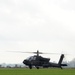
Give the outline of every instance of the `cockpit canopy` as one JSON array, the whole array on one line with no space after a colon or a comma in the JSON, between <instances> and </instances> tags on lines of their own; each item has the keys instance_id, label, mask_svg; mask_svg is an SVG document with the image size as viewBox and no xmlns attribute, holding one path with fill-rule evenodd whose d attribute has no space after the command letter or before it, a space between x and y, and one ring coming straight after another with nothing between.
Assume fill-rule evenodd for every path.
<instances>
[{"instance_id":1,"label":"cockpit canopy","mask_svg":"<svg viewBox=\"0 0 75 75\"><path fill-rule=\"evenodd\" d=\"M32 57L28 57L26 60L32 61L30 60L36 60L36 57L34 56L30 56Z\"/></svg>"}]
</instances>

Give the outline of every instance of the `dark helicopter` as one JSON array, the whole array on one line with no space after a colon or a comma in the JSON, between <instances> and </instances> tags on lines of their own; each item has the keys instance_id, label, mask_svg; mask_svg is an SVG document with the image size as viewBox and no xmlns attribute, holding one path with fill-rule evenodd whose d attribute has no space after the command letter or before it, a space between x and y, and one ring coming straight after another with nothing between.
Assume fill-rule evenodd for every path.
<instances>
[{"instance_id":1,"label":"dark helicopter","mask_svg":"<svg viewBox=\"0 0 75 75\"><path fill-rule=\"evenodd\" d=\"M49 62L50 60L50 58L45 58L41 56L39 56L39 54L43 54L41 51L40 53L37 49L37 52L26 52L29 53L35 53L36 55L30 57L24 60L23 63L28 66L29 66L29 67L31 70L34 65L38 70L40 67L46 68L50 67L54 67L61 68L62 70L62 66L67 66L67 64L62 64L63 58L64 58L64 54L61 54L60 58L58 62L58 63Z\"/></svg>"}]
</instances>

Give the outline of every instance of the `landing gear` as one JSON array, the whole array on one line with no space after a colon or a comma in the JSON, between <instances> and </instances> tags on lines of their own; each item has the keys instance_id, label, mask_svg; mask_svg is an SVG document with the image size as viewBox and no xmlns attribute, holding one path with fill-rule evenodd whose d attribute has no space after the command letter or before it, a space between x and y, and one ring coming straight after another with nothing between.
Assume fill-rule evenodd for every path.
<instances>
[{"instance_id":1,"label":"landing gear","mask_svg":"<svg viewBox=\"0 0 75 75\"><path fill-rule=\"evenodd\" d=\"M39 69L39 66L36 66L37 69Z\"/></svg>"},{"instance_id":2,"label":"landing gear","mask_svg":"<svg viewBox=\"0 0 75 75\"><path fill-rule=\"evenodd\" d=\"M62 67L59 68L64 69Z\"/></svg>"},{"instance_id":3,"label":"landing gear","mask_svg":"<svg viewBox=\"0 0 75 75\"><path fill-rule=\"evenodd\" d=\"M32 65L29 65L29 68L32 69Z\"/></svg>"}]
</instances>

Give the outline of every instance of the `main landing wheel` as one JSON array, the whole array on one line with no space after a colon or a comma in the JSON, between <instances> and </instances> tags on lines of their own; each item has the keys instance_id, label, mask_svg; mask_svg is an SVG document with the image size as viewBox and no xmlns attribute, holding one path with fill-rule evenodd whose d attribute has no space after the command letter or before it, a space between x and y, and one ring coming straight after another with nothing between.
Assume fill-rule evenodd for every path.
<instances>
[{"instance_id":1,"label":"main landing wheel","mask_svg":"<svg viewBox=\"0 0 75 75\"><path fill-rule=\"evenodd\" d=\"M29 65L29 68L32 69L32 65Z\"/></svg>"},{"instance_id":2,"label":"main landing wheel","mask_svg":"<svg viewBox=\"0 0 75 75\"><path fill-rule=\"evenodd\" d=\"M39 69L38 65L36 68Z\"/></svg>"}]
</instances>

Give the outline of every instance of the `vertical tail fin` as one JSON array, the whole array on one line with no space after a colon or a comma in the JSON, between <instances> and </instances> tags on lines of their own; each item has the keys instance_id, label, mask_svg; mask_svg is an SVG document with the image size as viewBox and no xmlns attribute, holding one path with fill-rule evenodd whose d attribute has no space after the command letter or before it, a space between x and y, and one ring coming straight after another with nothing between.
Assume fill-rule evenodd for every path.
<instances>
[{"instance_id":1,"label":"vertical tail fin","mask_svg":"<svg viewBox=\"0 0 75 75\"><path fill-rule=\"evenodd\" d=\"M58 64L61 69L63 68L60 66L67 66L67 64L62 64L63 58L64 58L64 54L61 54Z\"/></svg>"},{"instance_id":2,"label":"vertical tail fin","mask_svg":"<svg viewBox=\"0 0 75 75\"><path fill-rule=\"evenodd\" d=\"M58 64L61 65L62 62L64 57L64 54L61 54Z\"/></svg>"}]
</instances>

